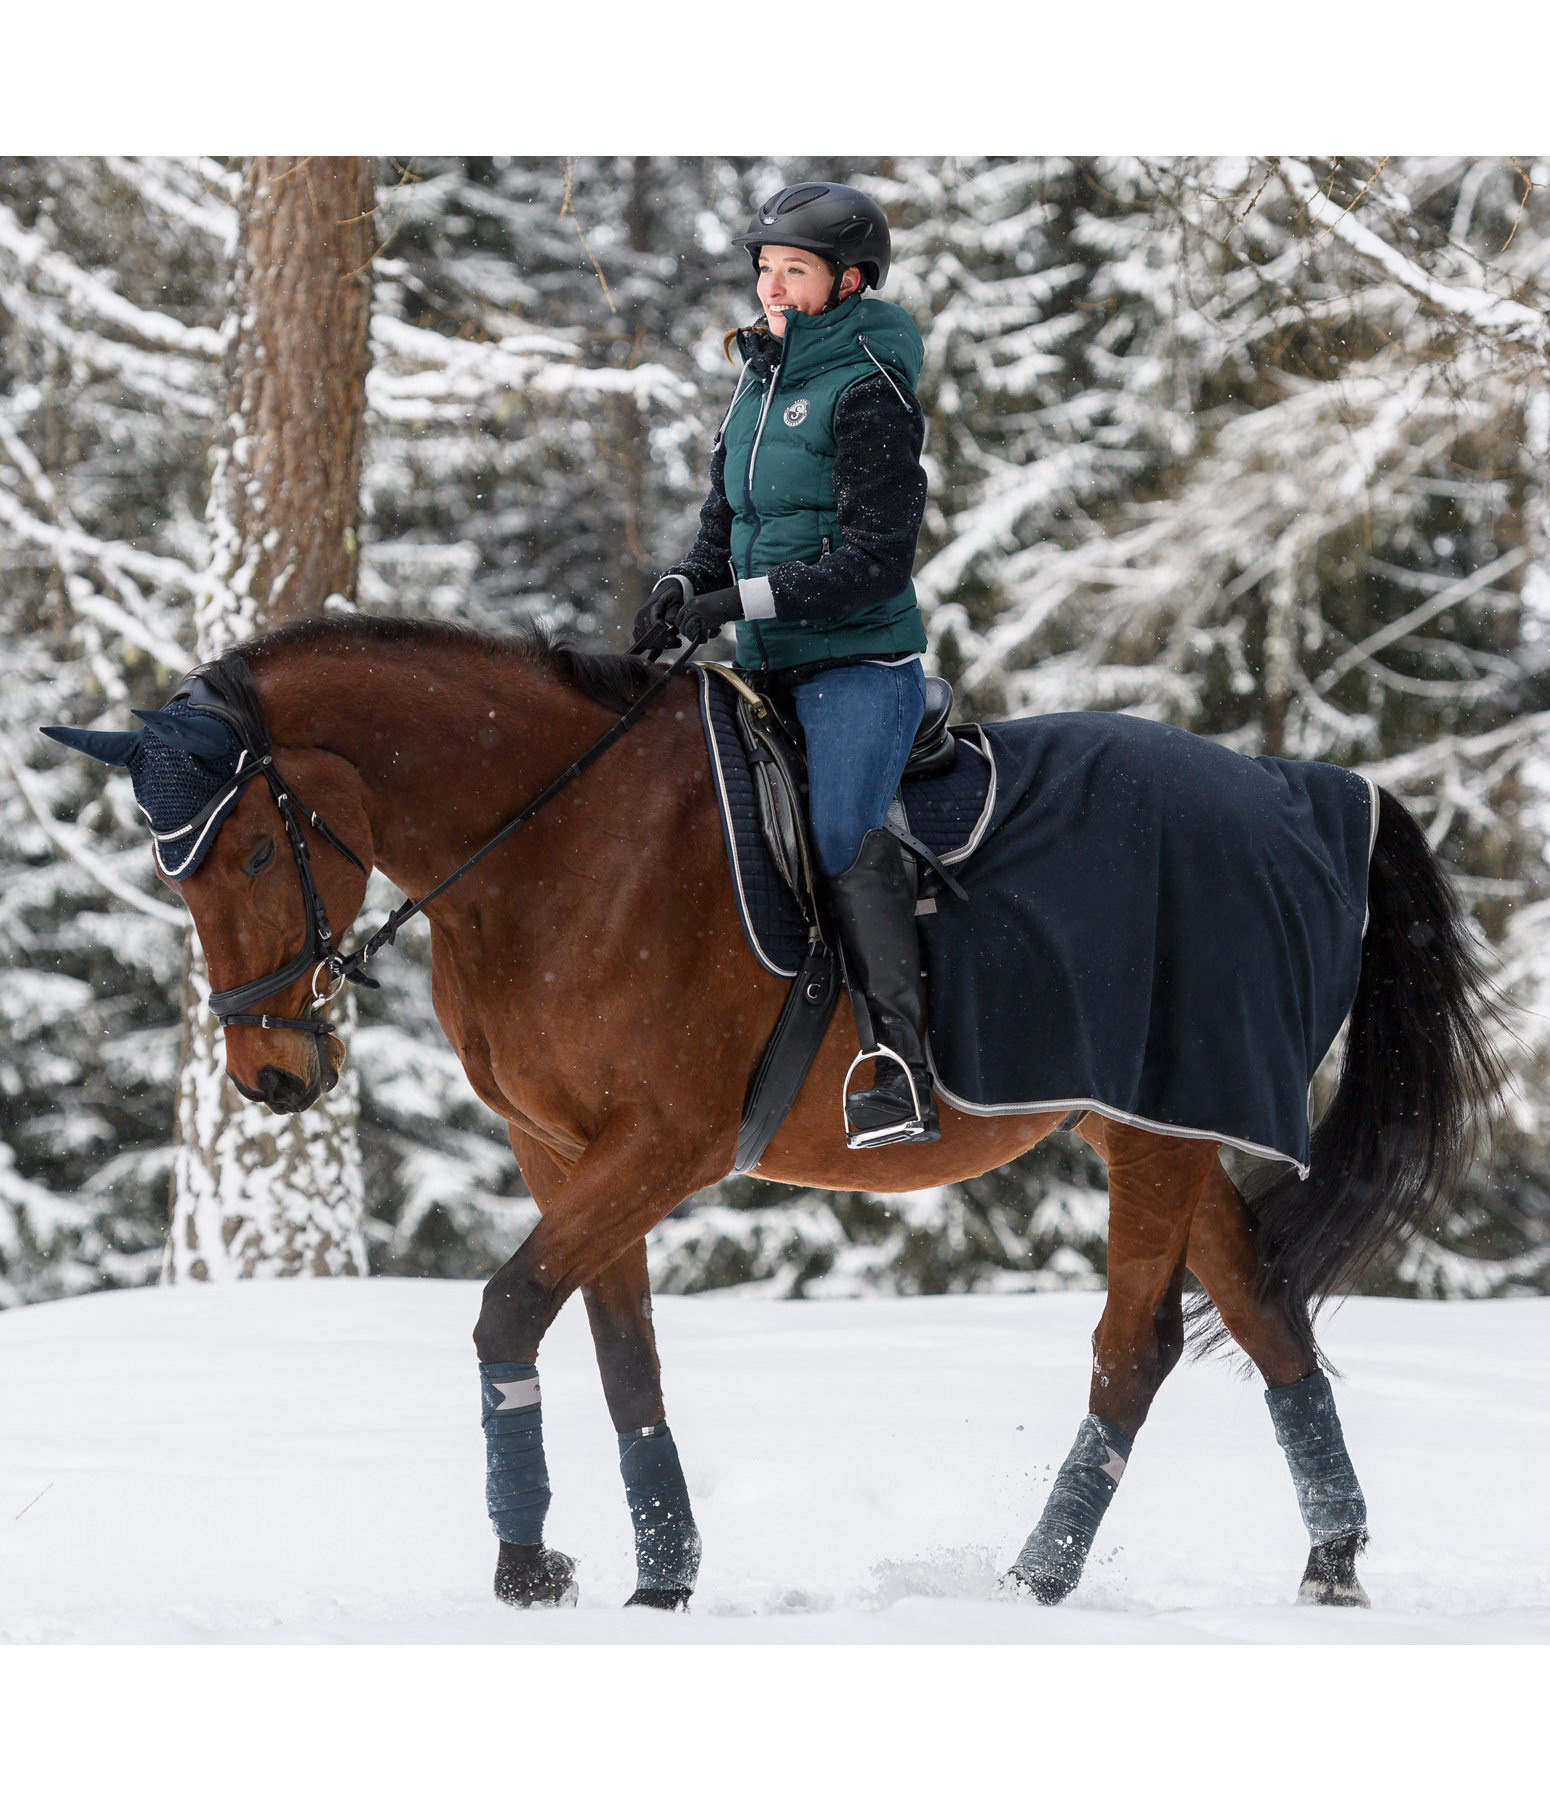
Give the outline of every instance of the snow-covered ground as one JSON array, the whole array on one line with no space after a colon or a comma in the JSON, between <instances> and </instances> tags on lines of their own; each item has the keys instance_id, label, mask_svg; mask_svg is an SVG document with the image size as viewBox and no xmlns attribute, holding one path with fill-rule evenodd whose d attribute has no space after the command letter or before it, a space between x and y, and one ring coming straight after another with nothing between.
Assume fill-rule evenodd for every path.
<instances>
[{"instance_id":1,"label":"snow-covered ground","mask_svg":"<svg viewBox=\"0 0 1550 1800\"><path fill-rule=\"evenodd\" d=\"M332 1280L131 1291L0 1313L0 1643L1232 1643L1550 1643L1550 1359L1550 1300L1439 1304L1351 1301L1326 1325L1348 1440L1368 1496L1374 1543L1361 1571L1375 1605L1364 1614L1293 1606L1306 1543L1259 1388L1220 1363L1183 1366L1161 1393L1076 1595L1058 1610L997 1598L993 1586L1031 1526L1085 1407L1088 1342L1101 1294L770 1304L718 1296L657 1302L668 1402L706 1547L700 1587L688 1617L621 1609L632 1586L631 1542L613 1442L580 1305L567 1306L541 1356L553 1501L548 1539L581 1559L582 1602L574 1612L515 1615L488 1596L495 1549L482 1508L483 1451L471 1330L480 1297L477 1283Z\"/></svg>"}]
</instances>

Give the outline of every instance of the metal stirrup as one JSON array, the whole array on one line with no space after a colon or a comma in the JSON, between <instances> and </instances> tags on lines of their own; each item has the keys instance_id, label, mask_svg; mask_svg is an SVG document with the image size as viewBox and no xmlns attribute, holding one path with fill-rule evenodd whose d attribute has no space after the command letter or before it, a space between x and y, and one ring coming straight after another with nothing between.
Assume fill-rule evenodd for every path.
<instances>
[{"instance_id":1,"label":"metal stirrup","mask_svg":"<svg viewBox=\"0 0 1550 1800\"><path fill-rule=\"evenodd\" d=\"M841 1104L847 1147L853 1149L876 1147L890 1143L912 1141L925 1135L926 1124L922 1102L911 1069L901 1054L879 1043L873 1050L861 1049L851 1063L842 1082ZM890 1058L902 1068L909 1086L913 1113L912 1118L890 1125L854 1133L850 1127L847 1107L849 1084L856 1070L863 1062L884 1057Z\"/></svg>"}]
</instances>

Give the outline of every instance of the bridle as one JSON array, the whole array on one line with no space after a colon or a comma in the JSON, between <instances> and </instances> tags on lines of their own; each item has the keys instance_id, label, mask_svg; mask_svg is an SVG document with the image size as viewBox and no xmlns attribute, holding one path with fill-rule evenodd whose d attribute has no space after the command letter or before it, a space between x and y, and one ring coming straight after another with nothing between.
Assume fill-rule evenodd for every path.
<instances>
[{"instance_id":1,"label":"bridle","mask_svg":"<svg viewBox=\"0 0 1550 1800\"><path fill-rule=\"evenodd\" d=\"M196 670L169 699L187 698L191 710L214 714L235 732L244 754L235 773L183 833L216 817L250 781L262 774L274 795L298 871L308 932L302 951L281 969L236 987L211 993L208 1004L222 1028L239 1025L302 1031L321 1039L332 1034L328 1020L309 1015L323 1012L348 982L374 988L380 984L365 973L365 963L394 942L401 927L514 833L575 779L633 724L681 666L693 656L701 640L692 638L607 732L486 843L418 900L405 900L365 943L347 956L336 951L324 901L317 887L298 814L365 876L371 872L328 825L294 793L274 765L271 742L255 689L251 695L251 716L235 708ZM299 980L311 968L311 999L304 1016L262 1013L250 1009ZM656 627L631 648L653 660L677 633Z\"/></svg>"},{"instance_id":2,"label":"bridle","mask_svg":"<svg viewBox=\"0 0 1550 1800\"><path fill-rule=\"evenodd\" d=\"M218 818L248 783L262 774L275 798L298 873L307 925L307 936L299 954L281 968L247 983L210 993L209 1006L222 1028L245 1025L302 1031L321 1039L332 1033L328 1019L309 1016L323 1011L339 992L348 976L335 952L327 910L314 876L310 853L297 816L304 817L325 840L364 875L370 875L367 867L318 814L299 799L275 766L266 725L258 740L251 719L236 709L197 671L182 684L172 698L185 697L191 710L215 715L234 731L243 750L236 772L202 809L196 820L176 833L154 834L159 841L186 833ZM310 969L312 995L306 1016L298 1017L254 1011L255 1006L293 984ZM329 985L320 991L318 977L328 975ZM377 985L358 973L354 978L368 985Z\"/></svg>"},{"instance_id":3,"label":"bridle","mask_svg":"<svg viewBox=\"0 0 1550 1800\"><path fill-rule=\"evenodd\" d=\"M328 1019L253 1012L249 1008L290 986L311 968L312 976L308 1015L322 1012L341 990L349 976L339 965L325 904L314 877L309 850L296 816L300 812L324 839L366 876L370 871L316 813L302 803L275 768L271 755L265 755L233 777L229 791L236 791L254 776L263 773L275 798L295 860L307 923L307 938L299 954L279 970L243 985L210 993L209 1004L222 1028L241 1025L300 1030L321 1038L332 1034ZM378 985L358 972L353 978L366 985ZM318 977L327 975L331 984L320 991Z\"/></svg>"}]
</instances>

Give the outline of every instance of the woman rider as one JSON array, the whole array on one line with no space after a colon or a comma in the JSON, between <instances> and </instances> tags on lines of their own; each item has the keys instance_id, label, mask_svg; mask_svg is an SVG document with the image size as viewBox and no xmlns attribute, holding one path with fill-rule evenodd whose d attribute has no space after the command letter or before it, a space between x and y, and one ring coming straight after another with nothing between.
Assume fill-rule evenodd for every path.
<instances>
[{"instance_id":1,"label":"woman rider","mask_svg":"<svg viewBox=\"0 0 1550 1800\"><path fill-rule=\"evenodd\" d=\"M923 713L925 630L910 577L928 484L920 463L924 419L913 389L924 356L920 334L901 308L865 295L884 286L891 256L887 221L878 204L850 185L811 183L784 188L763 204L742 243L754 263L764 321L733 334L744 365L712 449L709 492L690 554L660 577L636 621L636 635L665 618L685 637L703 638L736 621L736 666L788 685L808 746L811 834L851 977L866 993L879 1045L891 1053L873 1061L874 1086L851 1096L846 1111L853 1145L935 1140L940 1134L923 1041L915 861L883 824Z\"/></svg>"}]
</instances>

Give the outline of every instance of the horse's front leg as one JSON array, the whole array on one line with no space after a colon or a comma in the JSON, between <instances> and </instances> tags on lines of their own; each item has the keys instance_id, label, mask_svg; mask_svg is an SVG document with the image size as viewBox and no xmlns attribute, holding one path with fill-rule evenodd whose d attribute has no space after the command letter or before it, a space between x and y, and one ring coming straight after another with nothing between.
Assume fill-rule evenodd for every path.
<instances>
[{"instance_id":1,"label":"horse's front leg","mask_svg":"<svg viewBox=\"0 0 1550 1800\"><path fill-rule=\"evenodd\" d=\"M605 1396L618 1438L621 1469L635 1536L637 1587L627 1604L672 1610L687 1606L698 1571L701 1546L677 1449L666 1420L654 1334L645 1242L641 1239L583 1288Z\"/></svg>"},{"instance_id":2,"label":"horse's front leg","mask_svg":"<svg viewBox=\"0 0 1550 1800\"><path fill-rule=\"evenodd\" d=\"M643 1276L643 1235L689 1192L713 1179L703 1145L665 1143L657 1122L622 1113L613 1117L562 1175L551 1180L534 1168L527 1176L541 1207L541 1219L517 1252L486 1284L474 1340L480 1364L487 1457L487 1505L501 1547L495 1582L497 1597L518 1606L567 1604L575 1600L574 1563L542 1542L550 1492L544 1449L537 1355L547 1329L571 1292L600 1281L616 1299L629 1287L628 1266L614 1290L607 1273L618 1259L636 1251ZM647 1321L646 1338L656 1416L620 1434L653 1445L643 1455L620 1443L628 1493L635 1478L648 1510L669 1491L677 1454L638 1434L661 1420L660 1390L655 1386L655 1351ZM628 1419L643 1402L638 1353L617 1359L620 1397ZM680 1532L679 1556L663 1573L681 1578L688 1567L688 1533ZM606 1319L623 1318L615 1303L603 1307ZM661 1584L677 1588L693 1584L689 1577Z\"/></svg>"}]
</instances>

